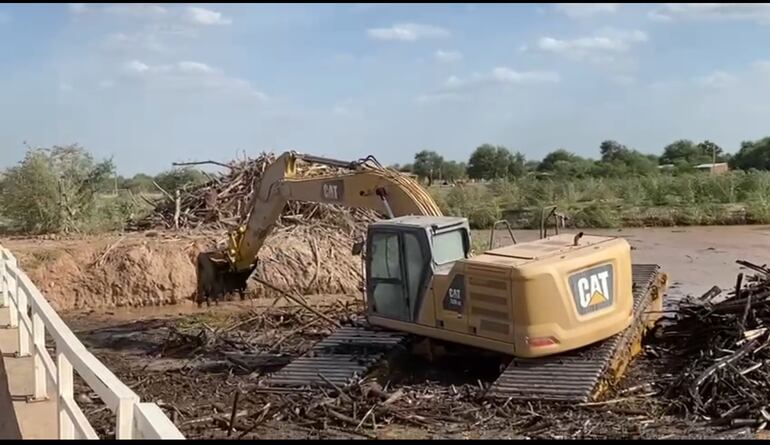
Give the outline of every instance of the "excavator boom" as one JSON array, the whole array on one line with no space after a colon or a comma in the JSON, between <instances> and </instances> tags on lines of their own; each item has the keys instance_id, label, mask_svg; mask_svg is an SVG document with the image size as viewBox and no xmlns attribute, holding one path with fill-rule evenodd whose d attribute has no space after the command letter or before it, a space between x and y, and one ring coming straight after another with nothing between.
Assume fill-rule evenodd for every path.
<instances>
[{"instance_id":1,"label":"excavator boom","mask_svg":"<svg viewBox=\"0 0 770 445\"><path fill-rule=\"evenodd\" d=\"M347 207L372 209L389 218L407 215L441 216L441 211L429 194L413 180L407 176L381 166L371 157L351 162L330 159L288 151L278 157L257 180L244 222L234 231L228 234L226 249L203 252L198 256L198 304L215 300L225 294L237 291L243 296L248 278L256 267L258 253L280 217L288 201L292 200L334 204ZM297 176L297 161L345 169L350 172L305 178Z\"/></svg>"}]
</instances>

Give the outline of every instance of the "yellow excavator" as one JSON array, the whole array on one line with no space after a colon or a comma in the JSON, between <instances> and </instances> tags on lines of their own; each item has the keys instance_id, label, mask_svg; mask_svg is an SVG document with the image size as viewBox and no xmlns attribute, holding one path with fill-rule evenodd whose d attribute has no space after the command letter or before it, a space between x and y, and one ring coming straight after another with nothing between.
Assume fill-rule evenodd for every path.
<instances>
[{"instance_id":1,"label":"yellow excavator","mask_svg":"<svg viewBox=\"0 0 770 445\"><path fill-rule=\"evenodd\" d=\"M353 254L363 254L365 267L366 326L343 328L319 344L315 353L287 366L276 374L274 382L295 387L319 382L317 376L325 370L342 385L352 374L365 372L370 365L361 363L361 349L376 350L373 360L411 337L498 353L510 362L488 391L491 396L519 399L588 400L596 397L610 383L618 378L640 348L642 335L658 318L668 277L654 265L632 265L630 244L623 238L577 234L557 234L472 255L469 224L466 218L445 216L428 193L410 177L381 166L371 157L351 163L287 151L266 169L255 189L244 224L229 234L226 248L201 253L198 258L198 304L234 291L243 293L256 265L259 251L288 201L296 200L372 209L387 217L369 225L365 241L354 247ZM345 173L306 178L296 176L296 163L301 161L346 169Z\"/></svg>"}]
</instances>

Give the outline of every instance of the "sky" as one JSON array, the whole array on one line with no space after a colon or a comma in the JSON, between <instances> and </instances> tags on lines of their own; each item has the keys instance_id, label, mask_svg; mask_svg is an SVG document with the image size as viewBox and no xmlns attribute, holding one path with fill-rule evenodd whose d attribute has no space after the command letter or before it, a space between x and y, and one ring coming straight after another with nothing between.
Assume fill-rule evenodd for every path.
<instances>
[{"instance_id":1,"label":"sky","mask_svg":"<svg viewBox=\"0 0 770 445\"><path fill-rule=\"evenodd\" d=\"M537 159L561 147L584 156L597 157L600 142L610 138L646 153L658 153L675 139L710 140L732 153L745 141L770 136L770 4L211 4L0 4L0 168L20 162L27 145L41 147L78 143L99 158L112 158L121 174L154 173L170 168L172 162L209 160L227 161L238 156L290 150L350 160L372 155L385 164L410 162L417 150L436 150L447 159L464 161L479 144L491 143L521 152L529 159Z\"/></svg>"}]
</instances>

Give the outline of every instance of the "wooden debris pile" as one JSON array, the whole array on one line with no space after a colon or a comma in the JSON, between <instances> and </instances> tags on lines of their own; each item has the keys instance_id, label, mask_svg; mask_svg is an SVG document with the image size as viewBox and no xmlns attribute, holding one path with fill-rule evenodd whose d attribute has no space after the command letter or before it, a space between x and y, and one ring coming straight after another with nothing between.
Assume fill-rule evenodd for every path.
<instances>
[{"instance_id":1,"label":"wooden debris pile","mask_svg":"<svg viewBox=\"0 0 770 445\"><path fill-rule=\"evenodd\" d=\"M236 227L248 211L247 207L255 190L255 186L268 166L276 159L272 153L262 153L259 157L233 161L227 164L215 163L226 168L226 173L210 177L211 181L191 189L161 191L164 196L157 201L149 203L155 208L144 217L129 221L128 230L138 231L153 229L199 229L228 230ZM328 204L289 202L279 222L279 226L310 221L320 221L330 224L351 226L356 223L369 222L377 218L376 212L358 209L352 210ZM308 177L345 172L345 169L298 162L296 167L298 176Z\"/></svg>"},{"instance_id":2,"label":"wooden debris pile","mask_svg":"<svg viewBox=\"0 0 770 445\"><path fill-rule=\"evenodd\" d=\"M352 323L361 310L359 301L338 302L313 307L311 312L304 307L291 306L275 308L265 311L251 311L240 315L228 324L214 328L203 322L183 327L172 325L167 326L167 337L154 352L158 357L195 358L200 362L195 367L202 365L233 369L237 373L270 372L276 368L286 365L291 357L303 354L316 342L330 334L335 327L341 323Z\"/></svg>"},{"instance_id":3,"label":"wooden debris pile","mask_svg":"<svg viewBox=\"0 0 770 445\"><path fill-rule=\"evenodd\" d=\"M301 393L280 393L268 388L253 388L252 392L263 396L274 409L272 420L287 421L321 429L332 427L340 431L369 438L376 438L376 431L388 425L398 424L427 429L442 424L445 432L453 430L452 425L459 431L465 430L468 423L474 423L478 426L494 418L497 414L489 404L476 403L481 391L473 385L460 385L447 387L427 382L418 386L384 387L370 379L362 379L343 388L332 384L333 388L321 387Z\"/></svg>"},{"instance_id":4,"label":"wooden debris pile","mask_svg":"<svg viewBox=\"0 0 770 445\"><path fill-rule=\"evenodd\" d=\"M663 349L671 356L670 385L663 395L684 411L705 417L716 425L730 427L749 426L764 429L770 420L770 328L770 269L740 259L737 263L754 272L745 276L738 274L735 289L725 295L716 287L700 297L680 301L678 315L672 325L663 327L660 333Z\"/></svg>"}]
</instances>

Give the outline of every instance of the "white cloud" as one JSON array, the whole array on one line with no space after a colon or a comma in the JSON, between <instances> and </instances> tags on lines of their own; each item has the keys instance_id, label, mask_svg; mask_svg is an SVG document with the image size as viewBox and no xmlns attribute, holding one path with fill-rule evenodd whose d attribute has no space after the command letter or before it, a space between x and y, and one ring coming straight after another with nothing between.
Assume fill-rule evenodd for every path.
<instances>
[{"instance_id":1,"label":"white cloud","mask_svg":"<svg viewBox=\"0 0 770 445\"><path fill-rule=\"evenodd\" d=\"M187 20L194 24L207 25L228 25L232 23L231 19L225 17L219 12L199 7L187 7L185 13Z\"/></svg>"},{"instance_id":2,"label":"white cloud","mask_svg":"<svg viewBox=\"0 0 770 445\"><path fill-rule=\"evenodd\" d=\"M73 89L72 85L66 82L60 82L59 85L59 90L63 92L68 92L73 90Z\"/></svg>"},{"instance_id":3,"label":"white cloud","mask_svg":"<svg viewBox=\"0 0 770 445\"><path fill-rule=\"evenodd\" d=\"M82 14L88 12L90 10L87 4L83 3L70 3L68 6L69 10L74 14Z\"/></svg>"},{"instance_id":4,"label":"white cloud","mask_svg":"<svg viewBox=\"0 0 770 445\"><path fill-rule=\"evenodd\" d=\"M654 20L661 21L671 21L675 19L712 19L753 21L765 25L770 25L770 4L764 3L668 3L654 9L648 13L648 17Z\"/></svg>"},{"instance_id":5,"label":"white cloud","mask_svg":"<svg viewBox=\"0 0 770 445\"><path fill-rule=\"evenodd\" d=\"M201 74L213 73L217 70L215 70L206 64L198 62L188 61L182 61L177 64L178 69L182 72L196 74L200 73Z\"/></svg>"},{"instance_id":6,"label":"white cloud","mask_svg":"<svg viewBox=\"0 0 770 445\"><path fill-rule=\"evenodd\" d=\"M108 14L124 17L144 19L153 19L155 20L164 18L170 15L169 9L159 5L154 4L132 3L124 3L122 4L115 4L103 7L102 11ZM92 9L89 5L87 12Z\"/></svg>"},{"instance_id":7,"label":"white cloud","mask_svg":"<svg viewBox=\"0 0 770 445\"><path fill-rule=\"evenodd\" d=\"M627 52L633 44L643 43L649 40L645 32L637 30L629 31L606 29L596 33L592 36L569 39L559 39L551 37L543 37L538 40L536 46L541 51L554 53L577 58L581 58L591 54L608 53L620 53Z\"/></svg>"},{"instance_id":8,"label":"white cloud","mask_svg":"<svg viewBox=\"0 0 770 445\"><path fill-rule=\"evenodd\" d=\"M421 39L432 38L444 38L450 35L449 31L437 26L409 23L394 25L388 28L375 28L366 30L369 37L377 40L411 42Z\"/></svg>"},{"instance_id":9,"label":"white cloud","mask_svg":"<svg viewBox=\"0 0 770 445\"><path fill-rule=\"evenodd\" d=\"M497 67L492 72L491 80L500 83L511 83L515 84L526 83L555 82L559 82L560 78L557 73L549 71L531 71L519 72L506 67Z\"/></svg>"},{"instance_id":10,"label":"white cloud","mask_svg":"<svg viewBox=\"0 0 770 445\"><path fill-rule=\"evenodd\" d=\"M332 114L336 116L341 116L346 117L351 115L352 114L350 110L344 106L342 105L335 105L332 110Z\"/></svg>"},{"instance_id":11,"label":"white cloud","mask_svg":"<svg viewBox=\"0 0 770 445\"><path fill-rule=\"evenodd\" d=\"M766 60L760 60L753 62L751 65L753 68L762 72L770 73L770 61Z\"/></svg>"},{"instance_id":12,"label":"white cloud","mask_svg":"<svg viewBox=\"0 0 770 445\"><path fill-rule=\"evenodd\" d=\"M115 85L115 82L111 80L109 80L105 79L107 80L102 80L98 83L98 87L102 89L106 89L111 88Z\"/></svg>"},{"instance_id":13,"label":"white cloud","mask_svg":"<svg viewBox=\"0 0 770 445\"><path fill-rule=\"evenodd\" d=\"M167 50L166 46L160 42L160 39L152 32L140 32L131 34L119 33L114 33L106 36L101 46L105 50L113 52L120 51L129 52L139 49L154 52L162 52Z\"/></svg>"},{"instance_id":14,"label":"white cloud","mask_svg":"<svg viewBox=\"0 0 770 445\"><path fill-rule=\"evenodd\" d=\"M445 51L440 49L435 52L434 56L437 61L447 63L454 62L458 61L462 59L462 55L459 51L449 50Z\"/></svg>"},{"instance_id":15,"label":"white cloud","mask_svg":"<svg viewBox=\"0 0 770 445\"><path fill-rule=\"evenodd\" d=\"M204 63L192 61L182 61L172 64L149 65L138 60L134 60L124 64L124 72L132 78L146 82L152 85L172 89L210 90L225 93L233 93L242 94L262 100L267 100L267 95L257 90L246 80L226 75L223 70L208 65Z\"/></svg>"},{"instance_id":16,"label":"white cloud","mask_svg":"<svg viewBox=\"0 0 770 445\"><path fill-rule=\"evenodd\" d=\"M426 102L450 99L460 99L467 93L493 87L556 83L560 82L560 76L554 71L517 71L508 67L495 67L489 74L472 73L468 78L464 79L451 75L440 87L429 93L418 96L418 102Z\"/></svg>"},{"instance_id":17,"label":"white cloud","mask_svg":"<svg viewBox=\"0 0 770 445\"><path fill-rule=\"evenodd\" d=\"M730 86L738 79L733 75L723 71L719 70L708 75L695 78L694 81L698 86L709 88L724 88Z\"/></svg>"},{"instance_id":18,"label":"white cloud","mask_svg":"<svg viewBox=\"0 0 770 445\"><path fill-rule=\"evenodd\" d=\"M558 3L554 5L554 9L558 12L562 13L571 18L576 19L588 18L600 14L611 14L617 12L620 6L618 3Z\"/></svg>"},{"instance_id":19,"label":"white cloud","mask_svg":"<svg viewBox=\"0 0 770 445\"><path fill-rule=\"evenodd\" d=\"M125 67L127 71L137 73L142 73L150 70L150 66L140 61L134 60L127 63Z\"/></svg>"},{"instance_id":20,"label":"white cloud","mask_svg":"<svg viewBox=\"0 0 770 445\"><path fill-rule=\"evenodd\" d=\"M188 24L201 26L220 25L228 25L232 23L231 19L226 17L221 13L213 10L196 6L180 7L166 7L155 4L146 4L134 3L116 4L98 7L86 4L76 4L69 4L70 13L80 16L88 14L103 14L117 17L155 21L163 21L180 22Z\"/></svg>"}]
</instances>

